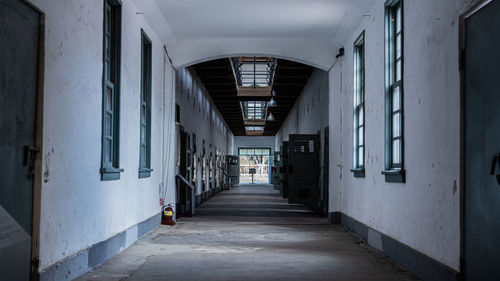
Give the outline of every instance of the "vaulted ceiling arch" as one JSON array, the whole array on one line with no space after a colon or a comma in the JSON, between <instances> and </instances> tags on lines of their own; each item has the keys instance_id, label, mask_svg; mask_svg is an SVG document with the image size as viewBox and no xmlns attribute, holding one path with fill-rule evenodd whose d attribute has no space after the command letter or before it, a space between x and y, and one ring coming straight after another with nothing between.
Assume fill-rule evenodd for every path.
<instances>
[{"instance_id":1,"label":"vaulted ceiling arch","mask_svg":"<svg viewBox=\"0 0 500 281\"><path fill-rule=\"evenodd\" d=\"M209 1L191 0L132 0L139 11L159 34L170 55L174 67L179 68L219 58L253 54L261 56L278 57L303 63L324 70L329 70L335 61L335 57L339 49L347 42L358 27L364 16L370 15L377 0L306 0L213 0Z\"/></svg>"}]
</instances>

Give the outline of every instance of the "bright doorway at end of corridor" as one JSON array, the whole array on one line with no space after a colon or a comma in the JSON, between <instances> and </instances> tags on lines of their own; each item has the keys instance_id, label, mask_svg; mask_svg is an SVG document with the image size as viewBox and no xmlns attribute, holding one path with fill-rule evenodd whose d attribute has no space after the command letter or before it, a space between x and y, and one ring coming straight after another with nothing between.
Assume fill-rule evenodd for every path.
<instances>
[{"instance_id":1,"label":"bright doorway at end of corridor","mask_svg":"<svg viewBox=\"0 0 500 281\"><path fill-rule=\"evenodd\" d=\"M238 153L240 160L240 184L268 184L270 176L269 174L270 168L270 159L271 149L267 148L239 148ZM253 175L253 183L251 171L255 172Z\"/></svg>"}]
</instances>

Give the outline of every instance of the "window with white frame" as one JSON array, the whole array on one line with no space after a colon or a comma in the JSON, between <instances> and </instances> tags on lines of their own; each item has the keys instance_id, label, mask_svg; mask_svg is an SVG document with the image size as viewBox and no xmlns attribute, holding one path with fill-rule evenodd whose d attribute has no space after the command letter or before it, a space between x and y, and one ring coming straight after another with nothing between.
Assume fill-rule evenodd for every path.
<instances>
[{"instance_id":1,"label":"window with white frame","mask_svg":"<svg viewBox=\"0 0 500 281\"><path fill-rule=\"evenodd\" d=\"M365 91L365 68L364 57L365 59L364 31L355 42L353 47L354 55L354 69L353 73L354 77L353 116L353 167L352 171L355 177L364 177L365 159Z\"/></svg>"}]
</instances>

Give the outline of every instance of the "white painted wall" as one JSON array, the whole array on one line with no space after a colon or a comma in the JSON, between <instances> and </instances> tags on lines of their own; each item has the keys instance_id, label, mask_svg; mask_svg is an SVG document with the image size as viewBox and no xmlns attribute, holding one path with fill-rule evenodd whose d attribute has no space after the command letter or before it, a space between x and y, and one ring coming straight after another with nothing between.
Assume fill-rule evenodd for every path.
<instances>
[{"instance_id":1,"label":"white painted wall","mask_svg":"<svg viewBox=\"0 0 500 281\"><path fill-rule=\"evenodd\" d=\"M316 134L320 131L320 151L318 161L323 168L324 150L324 129L329 126L329 114L328 110L329 102L329 79L328 72L316 68L307 82L301 94L282 125L276 136L275 150L279 151L283 141L289 141L289 134ZM319 175L319 185L322 190L325 185L323 183L323 177L324 169L321 168ZM321 200L326 202L329 199L323 198L323 192L321 192Z\"/></svg>"},{"instance_id":2,"label":"white painted wall","mask_svg":"<svg viewBox=\"0 0 500 281\"><path fill-rule=\"evenodd\" d=\"M211 99L210 96L197 76L191 71L186 68L181 68L176 73L176 103L180 105L181 118L180 123L184 128L184 131L190 134L196 133L197 151L196 153L198 160L202 153L202 140L205 139L205 147L207 160L209 155L209 150L210 144L226 155L230 155L233 150L232 141L233 135L220 113ZM197 183L196 194L201 194L202 189L201 184L202 177L201 170L201 162L197 162Z\"/></svg>"},{"instance_id":3,"label":"white painted wall","mask_svg":"<svg viewBox=\"0 0 500 281\"><path fill-rule=\"evenodd\" d=\"M299 61L326 70L330 68L335 58L335 52L357 26L363 15L371 9L373 1L331 0L277 0L273 1L263 0L242 1L222 0L203 1L191 0L157 0L151 1L133 0L144 13L155 14L153 22L163 28L162 36L164 37L174 65L179 68L203 61L224 57L247 55L257 55L277 57ZM163 15L164 20L156 19L158 14Z\"/></svg>"},{"instance_id":4,"label":"white painted wall","mask_svg":"<svg viewBox=\"0 0 500 281\"><path fill-rule=\"evenodd\" d=\"M170 79L165 80L163 44L169 45L175 65L184 65L208 58L227 54L262 53L309 62L326 70L332 64L337 46L345 45L346 53L329 73L329 104L320 96L319 109L307 112L307 101L299 100L279 134L282 141L290 132L311 133L328 125L305 122L329 120L330 132L330 211L340 211L457 270L459 266L459 83L458 62L458 16L476 1L464 0L405 0L405 150L407 184L387 184L380 172L384 166L384 121L383 0L371 3L375 7L370 13L363 7L354 19L358 22L363 14L367 14L357 31L331 44L325 40L315 41L302 38L281 40L233 38L186 38L178 42L163 16L153 1L123 1L122 42L122 64L120 149L121 165L125 170L118 181L100 181L102 84L102 1L67 1L31 0L45 15L45 53L43 165L44 179L42 186L40 254L40 270L120 232L160 212L158 190L166 186L172 187L167 193L167 202L174 200L172 180L162 174L162 166L166 171L173 155L163 143L175 132L166 130L164 101L173 95ZM352 44L362 29L366 29L366 88L367 116L366 121L367 165L365 179L354 179L350 171L352 160ZM138 180L139 140L140 28L144 28L153 42L152 177ZM197 132L198 148L201 149L201 139L206 135L214 144L226 142L226 151L233 151L233 138L213 133L215 129L193 123L200 118L211 118L202 114L181 115L181 122L193 118L192 125L183 124L188 132L196 128L205 131ZM330 112L329 117L317 118L310 114ZM314 96L313 92L302 95L304 99ZM191 104L185 96L177 100ZM323 75L316 72L311 80ZM293 45L298 40L308 43ZM319 47L310 47L320 41ZM196 101L191 110L196 111Z\"/></svg>"},{"instance_id":5,"label":"white painted wall","mask_svg":"<svg viewBox=\"0 0 500 281\"><path fill-rule=\"evenodd\" d=\"M338 61L330 72L330 126L332 134L330 141L331 152L330 195L330 211L340 211L381 232L386 234L458 271L460 242L459 219L460 172L459 161L460 154L459 143L459 99L460 101L458 58L459 15L469 7L471 1L461 0L441 0L404 1L404 58L405 162L407 177L406 183L386 183L381 172L384 167L384 0L380 0L349 40L345 42L345 56ZM363 29L365 30L366 60L366 178L354 178L350 170L352 166L353 110L353 43Z\"/></svg>"},{"instance_id":6,"label":"white painted wall","mask_svg":"<svg viewBox=\"0 0 500 281\"><path fill-rule=\"evenodd\" d=\"M319 130L323 131L324 128L329 126L328 114L329 94L329 87L328 72L317 69L315 69L306 84L301 94L282 125L276 136L276 150L278 150L283 141L288 141L290 134L316 134Z\"/></svg>"},{"instance_id":7,"label":"white painted wall","mask_svg":"<svg viewBox=\"0 0 500 281\"><path fill-rule=\"evenodd\" d=\"M164 54L163 43L130 1L122 1L122 39L120 145L120 165L124 170L119 181L104 181L100 180L103 51L103 1L66 1L32 0L34 4L45 13L45 67L43 136L43 174L41 210L40 257L40 271L76 253L108 238L160 212L158 188L172 185L173 180L162 177L162 158L168 159L170 155L163 147L163 128L168 127L164 119L164 93L167 99L173 94L171 81L164 81ZM139 133L141 38L142 27L152 40L153 59L152 96L152 173L150 178L138 179L139 153ZM167 202L174 200L173 189L167 192Z\"/></svg>"}]
</instances>

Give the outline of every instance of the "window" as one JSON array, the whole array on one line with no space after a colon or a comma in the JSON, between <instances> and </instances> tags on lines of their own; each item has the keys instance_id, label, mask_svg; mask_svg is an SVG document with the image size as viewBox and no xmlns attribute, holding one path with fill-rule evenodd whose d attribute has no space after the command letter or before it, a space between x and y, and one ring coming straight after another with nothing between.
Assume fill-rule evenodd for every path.
<instances>
[{"instance_id":1,"label":"window","mask_svg":"<svg viewBox=\"0 0 500 281\"><path fill-rule=\"evenodd\" d=\"M244 118L247 120L264 120L265 118L266 110L267 106L267 102L263 101L242 101L242 106L244 114Z\"/></svg>"},{"instance_id":2,"label":"window","mask_svg":"<svg viewBox=\"0 0 500 281\"><path fill-rule=\"evenodd\" d=\"M140 145L139 178L143 178L150 177L152 169L151 168L151 104L152 62L152 47L151 41L146 34L142 30L141 67L141 82L140 115Z\"/></svg>"},{"instance_id":3,"label":"window","mask_svg":"<svg viewBox=\"0 0 500 281\"><path fill-rule=\"evenodd\" d=\"M403 121L403 37L403 4L402 0L391 0L386 2L385 15L385 38L386 68L385 72L386 80L386 95L385 99L386 127L386 144L385 169L384 173L387 182L404 182L405 178L403 156L404 156Z\"/></svg>"},{"instance_id":4,"label":"window","mask_svg":"<svg viewBox=\"0 0 500 281\"><path fill-rule=\"evenodd\" d=\"M176 103L175 108L175 122L178 124L180 124L180 105Z\"/></svg>"},{"instance_id":5,"label":"window","mask_svg":"<svg viewBox=\"0 0 500 281\"><path fill-rule=\"evenodd\" d=\"M121 25L121 7L118 1L106 0L104 6L104 23L103 54L103 106L102 141L101 180L115 180L120 178L120 173L124 170L119 168L119 129L120 87L120 59Z\"/></svg>"},{"instance_id":6,"label":"window","mask_svg":"<svg viewBox=\"0 0 500 281\"><path fill-rule=\"evenodd\" d=\"M238 86L247 87L270 87L272 86L274 74L276 66L276 58L264 57L232 57L231 60L236 78L237 84Z\"/></svg>"},{"instance_id":7,"label":"window","mask_svg":"<svg viewBox=\"0 0 500 281\"><path fill-rule=\"evenodd\" d=\"M354 53L354 93L353 102L354 106L353 127L353 167L352 171L355 177L364 177L365 159L364 155L365 151L365 84L365 69L364 60L365 56L364 51L364 31L355 42L353 47Z\"/></svg>"},{"instance_id":8,"label":"window","mask_svg":"<svg viewBox=\"0 0 500 281\"><path fill-rule=\"evenodd\" d=\"M245 126L245 130L248 131L256 131L263 132L264 130L264 126Z\"/></svg>"}]
</instances>

